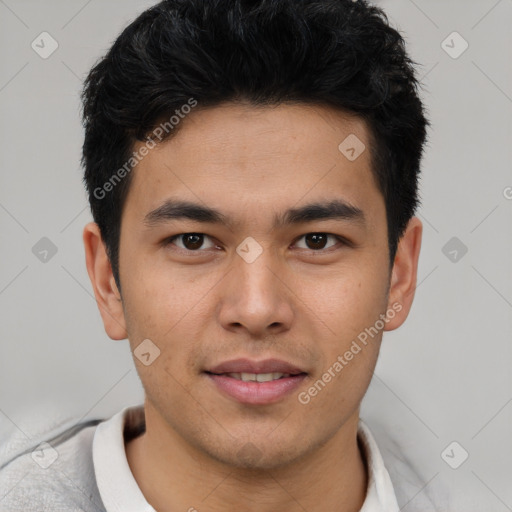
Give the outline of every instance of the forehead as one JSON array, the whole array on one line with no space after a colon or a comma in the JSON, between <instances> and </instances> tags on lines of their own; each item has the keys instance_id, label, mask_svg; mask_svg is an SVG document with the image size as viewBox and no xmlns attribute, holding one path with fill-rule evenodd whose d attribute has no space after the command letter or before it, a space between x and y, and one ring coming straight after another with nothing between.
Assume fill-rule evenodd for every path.
<instances>
[{"instance_id":1,"label":"forehead","mask_svg":"<svg viewBox=\"0 0 512 512\"><path fill-rule=\"evenodd\" d=\"M155 208L170 195L197 202L206 202L210 206L249 214L250 205L256 206L261 216L267 208L275 212L274 205L324 198L340 195L350 204L375 202L375 195L380 195L371 171L370 144L369 132L364 120L324 106L282 104L276 107L259 107L230 103L205 109L197 109L181 120L177 133L154 148L135 166L125 207L136 210L142 215ZM144 144L139 142L135 150Z\"/></svg>"}]
</instances>

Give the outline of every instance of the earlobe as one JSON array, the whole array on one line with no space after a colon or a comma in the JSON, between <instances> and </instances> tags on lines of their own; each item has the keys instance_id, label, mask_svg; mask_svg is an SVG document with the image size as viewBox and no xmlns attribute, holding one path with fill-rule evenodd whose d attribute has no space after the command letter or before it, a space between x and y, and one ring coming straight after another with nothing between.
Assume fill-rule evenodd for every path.
<instances>
[{"instance_id":1,"label":"earlobe","mask_svg":"<svg viewBox=\"0 0 512 512\"><path fill-rule=\"evenodd\" d=\"M388 320L385 329L387 331L393 330L399 327L406 319L411 308L414 297L417 281L417 273L422 234L422 223L417 217L413 217L409 222L405 231L399 242L393 266L390 284L388 303L388 312L394 311L388 315Z\"/></svg>"},{"instance_id":2,"label":"earlobe","mask_svg":"<svg viewBox=\"0 0 512 512\"><path fill-rule=\"evenodd\" d=\"M118 289L113 275L111 266L101 235L98 225L92 221L84 227L83 238L86 260L87 271L92 284L95 296L107 335L114 340L121 340L127 338L126 326L121 296Z\"/></svg>"}]
</instances>

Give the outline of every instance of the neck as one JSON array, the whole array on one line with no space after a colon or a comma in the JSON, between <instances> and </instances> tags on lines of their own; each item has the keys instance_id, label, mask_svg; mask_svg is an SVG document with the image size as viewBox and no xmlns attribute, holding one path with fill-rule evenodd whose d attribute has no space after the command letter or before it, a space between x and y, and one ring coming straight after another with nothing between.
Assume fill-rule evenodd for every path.
<instances>
[{"instance_id":1,"label":"neck","mask_svg":"<svg viewBox=\"0 0 512 512\"><path fill-rule=\"evenodd\" d=\"M284 467L269 469L244 469L231 467L213 459L203 452L199 453L166 425L150 408L146 407L146 432L126 444L127 459L133 475L146 499L158 512L170 512L176 510L206 512L241 509L251 512L272 512L277 509L282 512L338 510L345 512L359 512L365 499L368 480L367 468L357 441L358 410L326 444L314 452Z\"/></svg>"}]
</instances>

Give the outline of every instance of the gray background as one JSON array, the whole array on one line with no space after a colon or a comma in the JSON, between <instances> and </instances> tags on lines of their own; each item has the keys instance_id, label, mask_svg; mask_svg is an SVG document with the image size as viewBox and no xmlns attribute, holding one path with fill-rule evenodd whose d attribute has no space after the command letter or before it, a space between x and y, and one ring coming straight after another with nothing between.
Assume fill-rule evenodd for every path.
<instances>
[{"instance_id":1,"label":"gray background","mask_svg":"<svg viewBox=\"0 0 512 512\"><path fill-rule=\"evenodd\" d=\"M415 305L405 326L385 336L375 375L363 404L362 417L400 435L406 449L416 457L426 489L443 481L463 496L476 496L488 510L512 510L511 463L512 453L512 340L512 175L511 171L512 67L512 0L386 0L378 2L406 39L412 58L421 64L422 92L432 124L423 169L420 216L425 226ZM82 139L78 97L85 74L128 22L154 2L144 1L46 1L0 0L1 65L0 70L0 238L1 242L0 299L2 346L0 361L0 424L3 429L21 429L29 436L35 434L37 418L64 417L107 417L125 406L142 402L143 394L126 341L112 342L105 334L86 271L81 235L83 225L91 219L82 185L79 162ZM469 453L469 458L456 470L447 465L440 454L454 440ZM58 42L59 48L45 60L30 47L44 30ZM48 237L58 250L44 263L31 250L42 237ZM470 46L459 56L463 41L449 35L456 30ZM443 248L452 237L457 237L454 247Z\"/></svg>"}]
</instances>

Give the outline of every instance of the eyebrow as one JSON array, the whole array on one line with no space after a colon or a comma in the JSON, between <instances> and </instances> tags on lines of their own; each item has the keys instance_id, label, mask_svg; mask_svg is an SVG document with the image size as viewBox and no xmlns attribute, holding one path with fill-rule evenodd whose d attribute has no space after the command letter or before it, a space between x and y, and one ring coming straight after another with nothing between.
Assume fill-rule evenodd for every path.
<instances>
[{"instance_id":1,"label":"eyebrow","mask_svg":"<svg viewBox=\"0 0 512 512\"><path fill-rule=\"evenodd\" d=\"M363 210L343 200L336 199L331 201L310 203L296 208L289 209L282 214L274 216L274 229L288 225L304 223L322 220L344 220L353 222L364 226L366 222ZM213 208L192 202L172 199L168 199L161 205L147 214L144 219L144 224L149 227L154 227L173 220L186 219L202 223L215 224L223 224L229 227L233 225L233 221L228 216Z\"/></svg>"}]
</instances>

